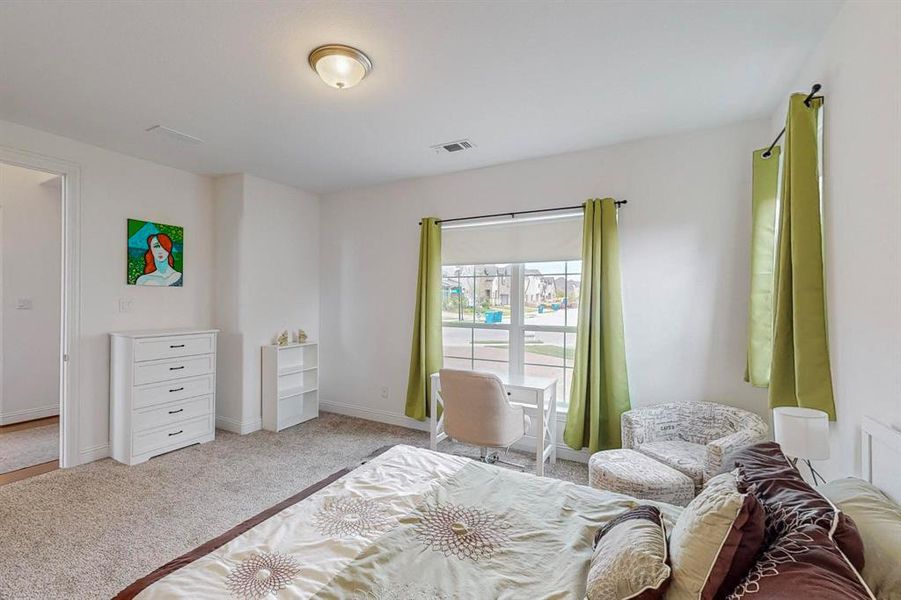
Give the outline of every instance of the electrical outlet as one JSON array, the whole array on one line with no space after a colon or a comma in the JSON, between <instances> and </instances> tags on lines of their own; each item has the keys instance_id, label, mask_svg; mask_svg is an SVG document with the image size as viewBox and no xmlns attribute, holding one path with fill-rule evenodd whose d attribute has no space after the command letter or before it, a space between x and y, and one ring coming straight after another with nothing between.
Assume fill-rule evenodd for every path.
<instances>
[{"instance_id":1,"label":"electrical outlet","mask_svg":"<svg viewBox=\"0 0 901 600\"><path fill-rule=\"evenodd\" d=\"M132 311L133 305L133 299L123 297L118 299L118 309L120 313L128 313Z\"/></svg>"},{"instance_id":2,"label":"electrical outlet","mask_svg":"<svg viewBox=\"0 0 901 600\"><path fill-rule=\"evenodd\" d=\"M386 399L389 397L389 387L385 386L381 388L381 398Z\"/></svg>"},{"instance_id":3,"label":"electrical outlet","mask_svg":"<svg viewBox=\"0 0 901 600\"><path fill-rule=\"evenodd\" d=\"M21 298L17 298L15 306L16 310L31 310L33 307L33 302L32 298L26 297Z\"/></svg>"}]
</instances>

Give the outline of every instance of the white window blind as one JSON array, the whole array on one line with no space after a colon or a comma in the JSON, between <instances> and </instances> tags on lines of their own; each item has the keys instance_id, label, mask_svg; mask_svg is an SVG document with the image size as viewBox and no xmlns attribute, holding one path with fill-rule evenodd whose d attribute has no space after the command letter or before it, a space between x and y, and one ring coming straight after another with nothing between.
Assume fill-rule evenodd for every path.
<instances>
[{"instance_id":1,"label":"white window blind","mask_svg":"<svg viewBox=\"0 0 901 600\"><path fill-rule=\"evenodd\" d=\"M461 227L445 226L442 231L442 263L446 265L475 264L499 264L573 260L581 258L581 248L583 220L581 215L558 218Z\"/></svg>"}]
</instances>

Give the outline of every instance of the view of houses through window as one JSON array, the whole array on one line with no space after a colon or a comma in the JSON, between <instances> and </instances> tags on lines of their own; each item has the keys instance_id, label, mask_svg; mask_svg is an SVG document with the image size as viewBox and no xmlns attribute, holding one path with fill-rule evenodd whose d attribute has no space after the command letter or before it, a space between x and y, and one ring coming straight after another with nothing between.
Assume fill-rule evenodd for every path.
<instances>
[{"instance_id":1,"label":"view of houses through window","mask_svg":"<svg viewBox=\"0 0 901 600\"><path fill-rule=\"evenodd\" d=\"M442 268L444 366L448 368L471 369L511 376L522 375L557 377L557 403L567 403L573 367L581 274L581 260L511 264L447 265Z\"/></svg>"}]
</instances>

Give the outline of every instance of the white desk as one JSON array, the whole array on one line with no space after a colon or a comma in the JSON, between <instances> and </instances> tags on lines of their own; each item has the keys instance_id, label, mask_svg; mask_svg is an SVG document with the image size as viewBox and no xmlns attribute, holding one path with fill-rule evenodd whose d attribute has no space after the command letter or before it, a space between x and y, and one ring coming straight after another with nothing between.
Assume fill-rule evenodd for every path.
<instances>
[{"instance_id":1,"label":"white desk","mask_svg":"<svg viewBox=\"0 0 901 600\"><path fill-rule=\"evenodd\" d=\"M510 395L511 402L530 408L534 407L540 417L537 421L533 418L533 429L537 423L536 444L536 471L538 475L544 475L544 461L549 460L552 465L556 462L556 398L557 378L522 376L513 377L499 376ZM437 444L448 437L444 430L443 413L441 418L436 418L439 404L443 405L440 396L440 378L438 373L432 373L430 381L431 385L430 410L430 448L437 451Z\"/></svg>"}]
</instances>

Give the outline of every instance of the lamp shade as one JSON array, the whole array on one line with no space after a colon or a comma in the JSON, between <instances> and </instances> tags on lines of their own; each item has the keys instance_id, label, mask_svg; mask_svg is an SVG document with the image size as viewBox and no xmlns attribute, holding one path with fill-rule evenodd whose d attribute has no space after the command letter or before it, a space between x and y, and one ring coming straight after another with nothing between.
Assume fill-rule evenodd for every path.
<instances>
[{"instance_id":1,"label":"lamp shade","mask_svg":"<svg viewBox=\"0 0 901 600\"><path fill-rule=\"evenodd\" d=\"M819 410L796 407L778 407L773 410L775 439L787 456L811 460L821 460L829 458L829 434L828 413Z\"/></svg>"}]
</instances>

